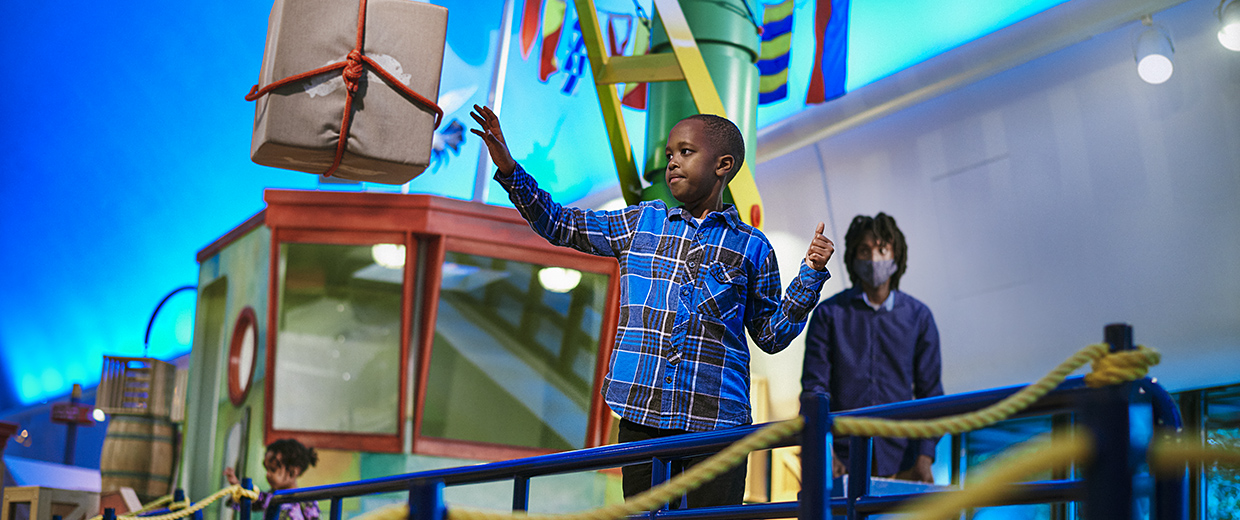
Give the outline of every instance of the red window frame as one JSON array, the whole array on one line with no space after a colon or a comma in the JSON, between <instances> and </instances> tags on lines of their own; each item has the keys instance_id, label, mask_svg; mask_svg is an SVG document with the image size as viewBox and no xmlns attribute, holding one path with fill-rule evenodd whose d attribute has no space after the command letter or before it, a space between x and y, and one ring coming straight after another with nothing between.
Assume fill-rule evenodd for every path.
<instances>
[{"instance_id":1,"label":"red window frame","mask_svg":"<svg viewBox=\"0 0 1240 520\"><path fill-rule=\"evenodd\" d=\"M309 446L333 449L397 453L402 451L405 429L409 348L409 316L412 298L412 273L416 268L412 252L416 247L408 233L388 231L288 229L275 228L272 233L268 317L266 390L265 395L265 439L267 444L281 438L294 438ZM281 245L287 243L350 245L370 245L382 243L404 244L406 248L406 261L402 283L399 368L397 388L392 390L398 393L396 416L397 431L393 434L378 434L276 429L273 422L274 402L274 389L277 384L275 364L278 347L278 327Z\"/></svg>"},{"instance_id":2,"label":"red window frame","mask_svg":"<svg viewBox=\"0 0 1240 520\"><path fill-rule=\"evenodd\" d=\"M417 367L418 373L414 416L413 453L483 460L505 460L556 452L552 450L423 436L421 432L424 405L440 291L441 270L448 251L492 258L559 266L609 276L607 304L599 332L599 343L607 347L597 349L590 407L587 420L586 438L581 440L586 448L606 444L610 415L601 395L601 384L607 368L615 333L618 310L619 278L618 265L610 259L595 257L544 243L549 247L533 247L497 243L462 237L446 237L437 244L427 261L425 279L435 283L427 283Z\"/></svg>"},{"instance_id":3,"label":"red window frame","mask_svg":"<svg viewBox=\"0 0 1240 520\"><path fill-rule=\"evenodd\" d=\"M619 267L614 259L594 256L553 245L535 234L515 209L425 195L316 191L266 190L267 207L259 216L272 231L268 292L264 438L267 443L283 437L295 438L309 446L350 451L403 453L407 434L412 440L409 453L486 460L502 460L551 452L530 448L418 436L436 317L442 264L447 250L498 258L558 265L609 276L607 305L601 326L585 444L586 448L607 444L611 417L600 392L615 336L619 309ZM278 329L280 244L290 242L359 245L379 243L402 243L407 247L401 305L400 366L397 434L356 434L272 429L272 421ZM410 390L412 370L418 370L417 388ZM419 320L418 338L412 338L414 318ZM422 282L421 294L413 294L419 275ZM422 266L417 264L420 247L425 253ZM415 302L421 306L421 316L413 316ZM411 418L412 432L405 429Z\"/></svg>"}]
</instances>

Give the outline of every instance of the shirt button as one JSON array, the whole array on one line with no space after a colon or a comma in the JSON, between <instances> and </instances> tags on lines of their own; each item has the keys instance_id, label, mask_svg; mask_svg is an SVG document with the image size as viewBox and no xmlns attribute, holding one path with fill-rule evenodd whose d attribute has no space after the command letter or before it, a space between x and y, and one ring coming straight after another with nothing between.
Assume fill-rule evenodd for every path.
<instances>
[{"instance_id":1,"label":"shirt button","mask_svg":"<svg viewBox=\"0 0 1240 520\"><path fill-rule=\"evenodd\" d=\"M688 267L691 268L695 268L696 266L696 262L691 260L688 263Z\"/></svg>"},{"instance_id":2,"label":"shirt button","mask_svg":"<svg viewBox=\"0 0 1240 520\"><path fill-rule=\"evenodd\" d=\"M691 287L687 286L683 286L685 287L682 287L682 294L687 295L691 294Z\"/></svg>"},{"instance_id":3,"label":"shirt button","mask_svg":"<svg viewBox=\"0 0 1240 520\"><path fill-rule=\"evenodd\" d=\"M666 378L665 376L665 382L670 384L671 382L672 384L672 378L671 376L667 376Z\"/></svg>"}]
</instances>

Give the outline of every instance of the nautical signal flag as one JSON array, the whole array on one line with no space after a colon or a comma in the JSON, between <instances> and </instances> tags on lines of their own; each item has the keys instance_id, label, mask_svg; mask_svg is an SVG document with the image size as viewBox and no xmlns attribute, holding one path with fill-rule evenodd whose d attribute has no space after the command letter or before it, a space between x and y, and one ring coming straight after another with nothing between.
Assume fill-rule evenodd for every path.
<instances>
[{"instance_id":1,"label":"nautical signal flag","mask_svg":"<svg viewBox=\"0 0 1240 520\"><path fill-rule=\"evenodd\" d=\"M815 15L815 33L816 39L815 56L810 76L810 82L806 97L806 104L822 103L841 96L845 93L845 76L847 60L848 18L849 0L817 0Z\"/></svg>"},{"instance_id":2,"label":"nautical signal flag","mask_svg":"<svg viewBox=\"0 0 1240 520\"><path fill-rule=\"evenodd\" d=\"M792 37L794 0L785 0L777 4L766 6L764 11L759 59L756 64L760 72L758 104L762 105L780 101L787 97L788 68Z\"/></svg>"},{"instance_id":3,"label":"nautical signal flag","mask_svg":"<svg viewBox=\"0 0 1240 520\"><path fill-rule=\"evenodd\" d=\"M520 24L519 41L521 56L523 60L528 58L540 26L540 19L542 4L542 0L525 0L522 11L522 18Z\"/></svg>"},{"instance_id":4,"label":"nautical signal flag","mask_svg":"<svg viewBox=\"0 0 1240 520\"><path fill-rule=\"evenodd\" d=\"M608 13L608 42L611 56L623 55L630 39L634 42L633 51L634 56L649 54L650 40L648 21L643 19L635 21L633 15ZM621 98L621 105L638 110L645 110L647 97L647 83L625 83ZM625 35L622 41L618 36L622 31ZM619 29L620 21L624 22L623 29Z\"/></svg>"},{"instance_id":5,"label":"nautical signal flag","mask_svg":"<svg viewBox=\"0 0 1240 520\"><path fill-rule=\"evenodd\" d=\"M543 82L547 81L549 77L559 69L556 54L566 16L567 8L565 0L545 0L542 11L542 36L539 73L539 80Z\"/></svg>"}]
</instances>

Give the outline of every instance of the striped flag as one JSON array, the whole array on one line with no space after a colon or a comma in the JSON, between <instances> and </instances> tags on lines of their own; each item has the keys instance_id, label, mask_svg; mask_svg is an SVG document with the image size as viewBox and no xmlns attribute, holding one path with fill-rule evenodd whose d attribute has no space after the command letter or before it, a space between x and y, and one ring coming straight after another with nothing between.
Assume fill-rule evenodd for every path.
<instances>
[{"instance_id":1,"label":"striped flag","mask_svg":"<svg viewBox=\"0 0 1240 520\"><path fill-rule=\"evenodd\" d=\"M519 38L521 55L523 60L528 58L539 29L541 11L543 0L525 0L522 12L522 17L520 27Z\"/></svg>"},{"instance_id":2,"label":"striped flag","mask_svg":"<svg viewBox=\"0 0 1240 520\"><path fill-rule=\"evenodd\" d=\"M633 56L648 54L650 47L649 29L644 20L639 23L635 23L630 15L608 15L608 35L612 56L622 55L630 38L627 34L632 27L634 45ZM625 83L621 98L622 105L638 110L645 110L647 97L646 93L647 89L646 83ZM623 42L619 42L617 36L618 32L615 27L615 20L627 18L626 37Z\"/></svg>"},{"instance_id":3,"label":"striped flag","mask_svg":"<svg viewBox=\"0 0 1240 520\"><path fill-rule=\"evenodd\" d=\"M788 68L792 33L794 4L793 0L785 0L777 4L767 6L763 15L762 36L759 59L757 64L760 74L759 92L758 101L760 105L772 103L785 99L787 95Z\"/></svg>"},{"instance_id":4,"label":"striped flag","mask_svg":"<svg viewBox=\"0 0 1240 520\"><path fill-rule=\"evenodd\" d=\"M816 48L809 88L806 97L806 104L821 103L842 96L844 92L847 52L847 32L849 0L817 0L815 19Z\"/></svg>"},{"instance_id":5,"label":"striped flag","mask_svg":"<svg viewBox=\"0 0 1240 520\"><path fill-rule=\"evenodd\" d=\"M542 28L542 46L540 56L539 79L545 83L549 77L559 69L556 55L566 15L567 8L565 0L546 0L543 7Z\"/></svg>"}]
</instances>

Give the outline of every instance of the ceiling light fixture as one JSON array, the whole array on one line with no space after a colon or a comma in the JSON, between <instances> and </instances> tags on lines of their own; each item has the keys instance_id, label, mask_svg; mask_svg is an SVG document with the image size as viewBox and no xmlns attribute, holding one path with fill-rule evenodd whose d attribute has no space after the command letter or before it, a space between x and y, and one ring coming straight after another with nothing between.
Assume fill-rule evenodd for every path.
<instances>
[{"instance_id":1,"label":"ceiling light fixture","mask_svg":"<svg viewBox=\"0 0 1240 520\"><path fill-rule=\"evenodd\" d=\"M574 269L559 267L547 267L542 269L538 273L538 279L543 288L549 291L557 293L566 293L576 288L580 282L583 273Z\"/></svg>"},{"instance_id":2,"label":"ceiling light fixture","mask_svg":"<svg viewBox=\"0 0 1240 520\"><path fill-rule=\"evenodd\" d=\"M1137 63L1138 74L1145 82L1156 85L1166 82L1171 76L1173 72L1173 63L1174 47L1169 34L1162 25L1154 24L1151 15L1147 15L1141 19L1145 29L1138 37L1134 47L1134 56Z\"/></svg>"},{"instance_id":3,"label":"ceiling light fixture","mask_svg":"<svg viewBox=\"0 0 1240 520\"><path fill-rule=\"evenodd\" d=\"M1221 23L1220 28L1217 34L1220 43L1226 48L1232 51L1240 52L1240 0L1221 0L1217 13Z\"/></svg>"}]
</instances>

